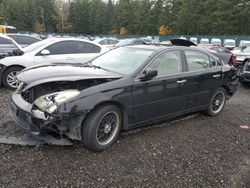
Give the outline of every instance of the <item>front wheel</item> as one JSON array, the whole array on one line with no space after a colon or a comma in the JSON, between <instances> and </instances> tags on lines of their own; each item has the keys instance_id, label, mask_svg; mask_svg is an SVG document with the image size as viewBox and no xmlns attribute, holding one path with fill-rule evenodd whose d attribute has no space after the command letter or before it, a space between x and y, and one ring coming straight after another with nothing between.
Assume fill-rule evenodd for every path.
<instances>
[{"instance_id":1,"label":"front wheel","mask_svg":"<svg viewBox=\"0 0 250 188\"><path fill-rule=\"evenodd\" d=\"M2 79L3 86L9 89L13 90L17 89L20 83L17 78L17 76L16 78L17 74L24 68L18 67L11 67L7 69L4 73L2 78L3 80Z\"/></svg>"},{"instance_id":2,"label":"front wheel","mask_svg":"<svg viewBox=\"0 0 250 188\"><path fill-rule=\"evenodd\" d=\"M122 118L121 111L116 106L112 105L106 105L100 107L96 109L92 112L91 113L83 123L82 132L82 140L86 147L92 150L97 151L102 151L109 147L116 139L118 136L120 131Z\"/></svg>"},{"instance_id":3,"label":"front wheel","mask_svg":"<svg viewBox=\"0 0 250 188\"><path fill-rule=\"evenodd\" d=\"M226 93L225 89L221 88L220 88L216 90L212 96L209 102L208 108L207 109L205 113L210 116L217 116L223 109L226 103Z\"/></svg>"}]
</instances>

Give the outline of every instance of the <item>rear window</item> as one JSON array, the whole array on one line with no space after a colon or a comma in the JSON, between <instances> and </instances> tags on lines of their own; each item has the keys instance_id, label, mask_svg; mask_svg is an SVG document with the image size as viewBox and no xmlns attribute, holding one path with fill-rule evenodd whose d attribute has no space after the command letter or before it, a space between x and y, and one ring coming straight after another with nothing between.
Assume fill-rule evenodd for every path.
<instances>
[{"instance_id":1,"label":"rear window","mask_svg":"<svg viewBox=\"0 0 250 188\"><path fill-rule=\"evenodd\" d=\"M79 53L100 53L101 49L100 47L94 44L89 43L85 42L76 42L76 46L78 54Z\"/></svg>"},{"instance_id":2,"label":"rear window","mask_svg":"<svg viewBox=\"0 0 250 188\"><path fill-rule=\"evenodd\" d=\"M10 40L4 38L0 38L0 44L12 44Z\"/></svg>"},{"instance_id":3,"label":"rear window","mask_svg":"<svg viewBox=\"0 0 250 188\"><path fill-rule=\"evenodd\" d=\"M33 37L27 36L22 36L10 35L8 36L12 38L19 44L25 44L29 45L37 42L41 40L38 39Z\"/></svg>"}]
</instances>

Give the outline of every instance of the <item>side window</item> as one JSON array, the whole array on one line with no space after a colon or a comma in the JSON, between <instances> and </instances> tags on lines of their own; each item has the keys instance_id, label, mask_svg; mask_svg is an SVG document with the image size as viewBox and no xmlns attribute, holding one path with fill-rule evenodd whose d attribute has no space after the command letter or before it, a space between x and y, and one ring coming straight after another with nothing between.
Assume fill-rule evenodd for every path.
<instances>
[{"instance_id":1,"label":"side window","mask_svg":"<svg viewBox=\"0 0 250 188\"><path fill-rule=\"evenodd\" d=\"M52 55L65 54L73 54L77 53L76 47L76 43L73 41L66 41L62 42L58 42L54 44L53 44L46 48L48 50L49 50Z\"/></svg>"},{"instance_id":2,"label":"side window","mask_svg":"<svg viewBox=\"0 0 250 188\"><path fill-rule=\"evenodd\" d=\"M76 48L77 48L78 53L100 53L101 49L100 47L90 43L84 42L77 42Z\"/></svg>"},{"instance_id":3,"label":"side window","mask_svg":"<svg viewBox=\"0 0 250 188\"><path fill-rule=\"evenodd\" d=\"M168 51L161 54L146 68L148 69L157 70L158 72L158 76L161 76L174 74L181 73L182 71L182 60L180 51L176 50L174 51Z\"/></svg>"},{"instance_id":4,"label":"side window","mask_svg":"<svg viewBox=\"0 0 250 188\"><path fill-rule=\"evenodd\" d=\"M0 36L0 44L12 44L8 39L2 38Z\"/></svg>"},{"instance_id":5,"label":"side window","mask_svg":"<svg viewBox=\"0 0 250 188\"><path fill-rule=\"evenodd\" d=\"M188 66L188 70L191 71L205 70L214 67L212 66L216 66L216 61L215 61L207 55L201 52L192 50L186 50L185 53Z\"/></svg>"},{"instance_id":6,"label":"side window","mask_svg":"<svg viewBox=\"0 0 250 188\"><path fill-rule=\"evenodd\" d=\"M41 40L32 37L26 36L19 36L19 38L17 42L20 44L28 44L29 45L39 41Z\"/></svg>"},{"instance_id":7,"label":"side window","mask_svg":"<svg viewBox=\"0 0 250 188\"><path fill-rule=\"evenodd\" d=\"M17 47L14 43L13 44L11 40L3 38L0 37L0 52L11 52L13 49L17 49Z\"/></svg>"}]
</instances>

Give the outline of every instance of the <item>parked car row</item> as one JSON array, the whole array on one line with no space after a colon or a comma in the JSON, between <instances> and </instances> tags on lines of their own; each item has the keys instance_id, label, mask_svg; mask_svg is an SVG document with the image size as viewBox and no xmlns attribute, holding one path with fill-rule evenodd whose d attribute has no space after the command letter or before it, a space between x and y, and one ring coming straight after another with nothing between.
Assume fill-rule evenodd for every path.
<instances>
[{"instance_id":1,"label":"parked car row","mask_svg":"<svg viewBox=\"0 0 250 188\"><path fill-rule=\"evenodd\" d=\"M89 41L79 39L67 38L66 39L62 38L50 38L35 43L28 46L24 48L20 48L21 53L17 54L14 56L7 57L0 60L0 80L3 85L7 88L12 89L16 89L20 82L16 79L16 75L23 69L34 65L52 63L56 62L69 63L74 63L85 62L107 51L106 47L96 43Z\"/></svg>"}]
</instances>

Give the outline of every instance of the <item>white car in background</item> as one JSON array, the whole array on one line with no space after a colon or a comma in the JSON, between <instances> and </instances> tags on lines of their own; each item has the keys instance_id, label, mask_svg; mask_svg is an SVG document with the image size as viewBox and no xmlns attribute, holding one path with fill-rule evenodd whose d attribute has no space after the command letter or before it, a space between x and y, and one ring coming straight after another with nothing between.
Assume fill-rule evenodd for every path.
<instances>
[{"instance_id":1,"label":"white car in background","mask_svg":"<svg viewBox=\"0 0 250 188\"><path fill-rule=\"evenodd\" d=\"M199 43L198 42L198 41L197 37L191 37L190 40L192 42L195 44Z\"/></svg>"},{"instance_id":2,"label":"white car in background","mask_svg":"<svg viewBox=\"0 0 250 188\"><path fill-rule=\"evenodd\" d=\"M224 42L224 47L228 49L229 50L231 50L235 48L236 46L236 41L233 39L225 39Z\"/></svg>"},{"instance_id":3,"label":"white car in background","mask_svg":"<svg viewBox=\"0 0 250 188\"><path fill-rule=\"evenodd\" d=\"M232 53L236 56L237 64L242 66L243 64L244 66L244 63L250 60L250 46L246 46L248 47L240 47L236 49L231 51L231 53Z\"/></svg>"},{"instance_id":4,"label":"white car in background","mask_svg":"<svg viewBox=\"0 0 250 188\"><path fill-rule=\"evenodd\" d=\"M245 47L250 46L250 41L246 40L241 40L239 44L239 47Z\"/></svg>"},{"instance_id":5,"label":"white car in background","mask_svg":"<svg viewBox=\"0 0 250 188\"><path fill-rule=\"evenodd\" d=\"M0 54L9 53L9 54L13 52L13 50L22 50L22 48L16 41L4 34L1 34L0 32Z\"/></svg>"},{"instance_id":6,"label":"white car in background","mask_svg":"<svg viewBox=\"0 0 250 188\"><path fill-rule=\"evenodd\" d=\"M200 40L200 44L209 44L209 39L207 38L201 38Z\"/></svg>"},{"instance_id":7,"label":"white car in background","mask_svg":"<svg viewBox=\"0 0 250 188\"><path fill-rule=\"evenodd\" d=\"M211 41L212 44L215 45L221 46L222 42L221 39L217 38L212 38Z\"/></svg>"},{"instance_id":8,"label":"white car in background","mask_svg":"<svg viewBox=\"0 0 250 188\"><path fill-rule=\"evenodd\" d=\"M97 38L99 39L95 39L94 42L101 44L99 45L112 46L118 43L120 41L118 39L112 38Z\"/></svg>"},{"instance_id":9,"label":"white car in background","mask_svg":"<svg viewBox=\"0 0 250 188\"><path fill-rule=\"evenodd\" d=\"M83 63L88 61L92 59L102 53L103 53L109 50L105 47L93 42L80 39L68 38L50 38L45 40L35 43L23 49L23 55L17 56L7 57L0 60L0 76L1 82L4 87L11 89L16 89L19 84L18 80L16 79L16 75L24 68L40 64L57 63ZM45 72L40 74L46 74Z\"/></svg>"}]
</instances>

